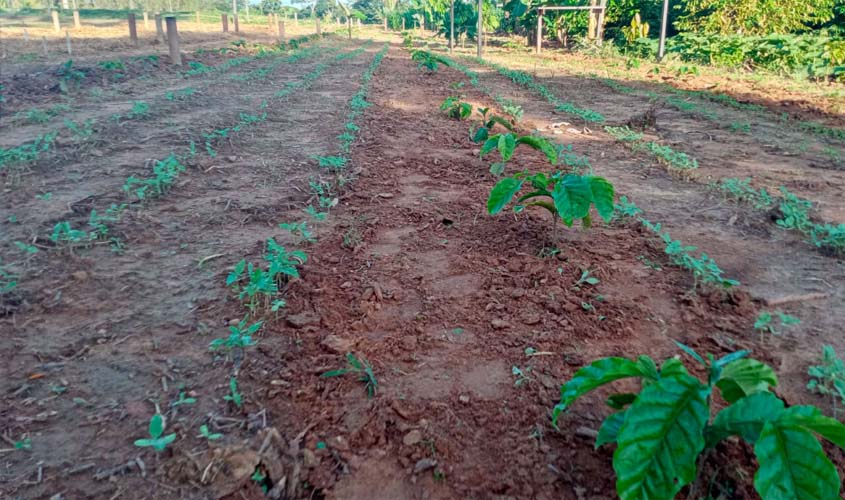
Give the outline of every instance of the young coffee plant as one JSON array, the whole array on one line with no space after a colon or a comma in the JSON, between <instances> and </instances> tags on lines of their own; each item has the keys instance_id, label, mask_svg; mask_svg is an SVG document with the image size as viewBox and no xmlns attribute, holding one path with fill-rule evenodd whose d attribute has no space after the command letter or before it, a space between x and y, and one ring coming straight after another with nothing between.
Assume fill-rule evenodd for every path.
<instances>
[{"instance_id":1,"label":"young coffee plant","mask_svg":"<svg viewBox=\"0 0 845 500\"><path fill-rule=\"evenodd\" d=\"M241 408L243 404L242 398L242 394L239 392L236 377L232 376L230 379L229 386L230 391L229 394L225 395L223 399L232 402L236 407Z\"/></svg>"},{"instance_id":2,"label":"young coffee plant","mask_svg":"<svg viewBox=\"0 0 845 500\"><path fill-rule=\"evenodd\" d=\"M230 351L237 349L243 350L245 348L254 346L258 343L252 339L253 337L263 325L263 321L256 322L248 326L248 317L244 317L237 325L233 325L229 327L230 333L228 338L219 338L212 341L209 345L209 350L214 351L221 349L226 349Z\"/></svg>"},{"instance_id":3,"label":"young coffee plant","mask_svg":"<svg viewBox=\"0 0 845 500\"><path fill-rule=\"evenodd\" d=\"M316 242L316 239L308 228L305 220L298 223L283 223L279 224L280 229L287 231L296 239L296 244Z\"/></svg>"},{"instance_id":4,"label":"young coffee plant","mask_svg":"<svg viewBox=\"0 0 845 500\"><path fill-rule=\"evenodd\" d=\"M482 157L494 150L498 150L502 161L494 163L490 168L490 172L497 176L503 173L507 162L512 158L516 148L520 145L526 145L543 153L552 165L557 165L557 149L546 139L538 136L528 135L518 137L509 132L494 135L487 137L480 150L480 156Z\"/></svg>"},{"instance_id":5,"label":"young coffee plant","mask_svg":"<svg viewBox=\"0 0 845 500\"><path fill-rule=\"evenodd\" d=\"M358 375L358 380L364 383L366 388L368 397L371 398L377 393L378 384L371 365L363 358L359 359L352 353L347 353L346 357L348 365L344 368L329 371L321 374L321 377L326 378L341 376L350 373L354 373Z\"/></svg>"},{"instance_id":6,"label":"young coffee plant","mask_svg":"<svg viewBox=\"0 0 845 500\"><path fill-rule=\"evenodd\" d=\"M833 416L838 419L840 410L839 405L845 405L845 363L836 353L833 347L826 344L823 348L823 353L821 364L809 367L808 374L811 378L807 386L808 390L830 397L832 406Z\"/></svg>"},{"instance_id":7,"label":"young coffee plant","mask_svg":"<svg viewBox=\"0 0 845 500\"><path fill-rule=\"evenodd\" d=\"M155 451L160 452L162 451L177 438L175 433L163 436L165 425L164 417L161 414L157 413L150 419L148 430L150 437L149 439L139 439L134 442L135 446L140 447L152 447Z\"/></svg>"},{"instance_id":8,"label":"young coffee plant","mask_svg":"<svg viewBox=\"0 0 845 500\"><path fill-rule=\"evenodd\" d=\"M425 70L430 73L436 72L438 67L438 63L448 66L448 62L442 58L427 51L421 50L414 50L412 53L412 60L418 63L418 67Z\"/></svg>"},{"instance_id":9,"label":"young coffee plant","mask_svg":"<svg viewBox=\"0 0 845 500\"><path fill-rule=\"evenodd\" d=\"M122 190L128 194L133 194L141 201L160 196L166 193L175 182L179 175L187 169L173 153L162 161L155 160L153 168L153 177L144 179L131 176L124 183Z\"/></svg>"},{"instance_id":10,"label":"young coffee plant","mask_svg":"<svg viewBox=\"0 0 845 500\"><path fill-rule=\"evenodd\" d=\"M460 98L456 97L448 97L439 107L440 111L445 111L447 115L451 118L459 120L467 120L472 114L473 109L471 104L460 101Z\"/></svg>"},{"instance_id":11,"label":"young coffee plant","mask_svg":"<svg viewBox=\"0 0 845 500\"><path fill-rule=\"evenodd\" d=\"M580 397L594 389L623 378L637 378L643 383L639 393L612 394L606 402L615 412L605 419L598 432L596 447L615 443L617 447L613 457L617 493L622 500L671 500L684 488L697 479L699 456L729 436L737 436L752 445L759 465L754 481L755 488L763 500L839 498L840 479L836 468L826 455L816 435L823 437L841 447L845 447L845 426L836 420L825 416L814 406L792 406L788 408L769 388L778 383L774 371L766 364L747 357L750 352L740 351L715 359L711 354L705 359L690 348L679 344L682 350L703 366L708 378L703 382L689 374L679 358L669 358L658 368L653 358L643 355L635 360L618 357L600 359L577 371L572 379L561 387L561 402L553 409L553 422L558 425L562 414ZM716 388L729 405L711 418L713 398Z\"/></svg>"},{"instance_id":12,"label":"young coffee plant","mask_svg":"<svg viewBox=\"0 0 845 500\"><path fill-rule=\"evenodd\" d=\"M478 108L478 112L482 115L481 123L478 129L473 132L471 130L471 135L473 142L478 143L485 141L490 137L490 133L497 124L509 131L513 131L513 123L509 120L503 117L490 113L489 108Z\"/></svg>"},{"instance_id":13,"label":"young coffee plant","mask_svg":"<svg viewBox=\"0 0 845 500\"><path fill-rule=\"evenodd\" d=\"M800 319L778 310L773 313L768 311L764 311L760 312L754 323L754 328L760 335L760 341L765 342L764 334L779 335L783 329L795 325L800 324ZM779 322L779 328L775 324L775 317Z\"/></svg>"},{"instance_id":14,"label":"young coffee plant","mask_svg":"<svg viewBox=\"0 0 845 500\"><path fill-rule=\"evenodd\" d=\"M487 202L488 213L494 215L503 210L527 183L530 192L517 198L514 211L518 213L528 207L535 206L543 208L551 213L555 221L559 218L570 228L576 220L580 220L585 228L591 225L590 209L593 205L603 220L610 221L614 210L614 186L602 177L586 175L566 174L559 172L548 174L542 173L532 174L522 172L502 179L492 189Z\"/></svg>"},{"instance_id":15,"label":"young coffee plant","mask_svg":"<svg viewBox=\"0 0 845 500\"><path fill-rule=\"evenodd\" d=\"M263 259L269 264L266 270L242 259L227 277L226 285L232 287L240 300L246 302L247 308L254 314L261 304L266 309L273 307L273 313L285 303L274 301L279 293L281 286L285 285L290 277L299 278L298 267L307 262L307 255L301 251L288 251L271 238L267 242L268 252Z\"/></svg>"}]
</instances>

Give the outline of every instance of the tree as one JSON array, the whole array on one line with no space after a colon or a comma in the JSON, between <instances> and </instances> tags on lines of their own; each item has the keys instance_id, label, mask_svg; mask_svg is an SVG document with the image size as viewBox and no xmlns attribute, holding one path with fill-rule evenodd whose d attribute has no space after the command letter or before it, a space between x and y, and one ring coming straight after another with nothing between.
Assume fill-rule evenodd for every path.
<instances>
[{"instance_id":1,"label":"tree","mask_svg":"<svg viewBox=\"0 0 845 500\"><path fill-rule=\"evenodd\" d=\"M781 34L805 30L812 25L823 23L833 18L836 0L687 0L683 6L683 13L675 25L682 30L695 31L707 34L731 34L754 35Z\"/></svg>"}]
</instances>

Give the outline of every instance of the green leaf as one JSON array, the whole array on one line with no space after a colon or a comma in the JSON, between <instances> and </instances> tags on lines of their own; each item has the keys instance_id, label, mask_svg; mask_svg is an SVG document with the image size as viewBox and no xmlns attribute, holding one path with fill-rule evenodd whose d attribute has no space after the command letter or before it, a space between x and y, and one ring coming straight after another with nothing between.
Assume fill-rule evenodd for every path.
<instances>
[{"instance_id":1,"label":"green leaf","mask_svg":"<svg viewBox=\"0 0 845 500\"><path fill-rule=\"evenodd\" d=\"M489 136L483 145L480 151L480 157L484 158L484 155L490 152L495 149L498 145L499 137L500 139L501 134L496 134L492 136Z\"/></svg>"},{"instance_id":2,"label":"green leaf","mask_svg":"<svg viewBox=\"0 0 845 500\"><path fill-rule=\"evenodd\" d=\"M492 175L497 176L497 177L502 175L503 174L506 167L506 164L502 162L496 162L491 165L489 170Z\"/></svg>"},{"instance_id":3,"label":"green leaf","mask_svg":"<svg viewBox=\"0 0 845 500\"><path fill-rule=\"evenodd\" d=\"M738 400L733 404L719 412L707 432L708 447L714 446L723 439L731 435L738 435L752 444L756 443L766 422L777 420L784 410L784 402L769 392L759 392Z\"/></svg>"},{"instance_id":4,"label":"green leaf","mask_svg":"<svg viewBox=\"0 0 845 500\"><path fill-rule=\"evenodd\" d=\"M621 411L609 415L603 422L599 429L595 444L596 449L605 444L616 442L619 432L624 423L625 419L626 411Z\"/></svg>"},{"instance_id":5,"label":"green leaf","mask_svg":"<svg viewBox=\"0 0 845 500\"><path fill-rule=\"evenodd\" d=\"M656 368L650 370L643 358L650 360L642 355L639 361L634 361L619 357L610 357L597 360L587 366L583 367L576 372L572 379L561 387L561 401L553 410L553 419L555 423L558 416L579 397L603 385L620 379L632 377L643 377L650 378L656 375Z\"/></svg>"},{"instance_id":6,"label":"green leaf","mask_svg":"<svg viewBox=\"0 0 845 500\"><path fill-rule=\"evenodd\" d=\"M834 500L839 498L840 482L836 468L826 456L820 444L812 433L797 425L786 422L766 422L754 448L760 466L754 478L754 485L763 500L802 499Z\"/></svg>"},{"instance_id":7,"label":"green leaf","mask_svg":"<svg viewBox=\"0 0 845 500\"><path fill-rule=\"evenodd\" d=\"M489 130L485 127L480 127L475 133L472 138L473 142L478 143L486 140L489 136Z\"/></svg>"},{"instance_id":8,"label":"green leaf","mask_svg":"<svg viewBox=\"0 0 845 500\"><path fill-rule=\"evenodd\" d=\"M504 134L499 134L499 138L497 146L501 155L503 161L507 162L513 155L516 144L513 134L508 133Z\"/></svg>"},{"instance_id":9,"label":"green leaf","mask_svg":"<svg viewBox=\"0 0 845 500\"><path fill-rule=\"evenodd\" d=\"M614 200L615 194L613 185L604 178L593 176L586 177L592 193L592 200L600 216L608 223L612 218L614 211Z\"/></svg>"},{"instance_id":10,"label":"green leaf","mask_svg":"<svg viewBox=\"0 0 845 500\"><path fill-rule=\"evenodd\" d=\"M534 136L522 136L517 139L517 144L525 144L545 154L550 163L553 165L557 165L557 153L553 145L547 140L543 138Z\"/></svg>"},{"instance_id":11,"label":"green leaf","mask_svg":"<svg viewBox=\"0 0 845 500\"><path fill-rule=\"evenodd\" d=\"M513 125L506 119L502 117L494 115L491 118L488 123L489 128L493 127L495 123L497 123L508 130L513 131Z\"/></svg>"},{"instance_id":12,"label":"green leaf","mask_svg":"<svg viewBox=\"0 0 845 500\"><path fill-rule=\"evenodd\" d=\"M164 428L164 421L162 415L156 414L150 419L148 432L150 436L154 439L158 438L162 435Z\"/></svg>"},{"instance_id":13,"label":"green leaf","mask_svg":"<svg viewBox=\"0 0 845 500\"><path fill-rule=\"evenodd\" d=\"M704 366L707 366L707 362L692 348L680 342L674 341L675 344L684 352L695 359L698 362Z\"/></svg>"},{"instance_id":14,"label":"green leaf","mask_svg":"<svg viewBox=\"0 0 845 500\"><path fill-rule=\"evenodd\" d=\"M320 377L325 378L340 376L347 374L349 372L347 368L343 368L341 369L331 370L320 375Z\"/></svg>"},{"instance_id":15,"label":"green leaf","mask_svg":"<svg viewBox=\"0 0 845 500\"><path fill-rule=\"evenodd\" d=\"M825 416L817 407L800 405L788 408L781 415L779 420L786 423L799 425L822 436L842 448L845 448L845 425L835 419Z\"/></svg>"},{"instance_id":16,"label":"green leaf","mask_svg":"<svg viewBox=\"0 0 845 500\"><path fill-rule=\"evenodd\" d=\"M769 386L777 385L777 378L772 368L761 362L753 359L743 358L729 363L722 368L720 376L716 384L725 400L732 403L743 397L759 392L765 392L769 390Z\"/></svg>"},{"instance_id":17,"label":"green leaf","mask_svg":"<svg viewBox=\"0 0 845 500\"><path fill-rule=\"evenodd\" d=\"M516 193L520 190L524 181L513 178L504 178L497 183L491 191L487 204L488 213L494 215L501 211L511 200Z\"/></svg>"},{"instance_id":18,"label":"green leaf","mask_svg":"<svg viewBox=\"0 0 845 500\"><path fill-rule=\"evenodd\" d=\"M592 194L590 186L585 177L572 174L568 174L560 180L556 182L552 191L552 196L556 208L560 217L566 221L570 221L576 219L582 219L588 215L590 206L592 201Z\"/></svg>"},{"instance_id":19,"label":"green leaf","mask_svg":"<svg viewBox=\"0 0 845 500\"><path fill-rule=\"evenodd\" d=\"M704 445L703 431L709 416L709 410L707 401L708 389L696 379L688 375L679 375L661 379L645 387L636 400L628 409L625 420L617 438L618 448L614 454L613 465L617 475L617 492L622 500L642 500L671 499L685 486L695 478L696 460Z\"/></svg>"}]
</instances>

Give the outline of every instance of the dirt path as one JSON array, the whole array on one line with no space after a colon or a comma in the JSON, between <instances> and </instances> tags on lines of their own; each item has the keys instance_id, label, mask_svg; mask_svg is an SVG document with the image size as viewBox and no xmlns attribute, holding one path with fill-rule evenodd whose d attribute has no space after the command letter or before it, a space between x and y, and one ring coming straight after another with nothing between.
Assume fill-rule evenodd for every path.
<instances>
[{"instance_id":1,"label":"dirt path","mask_svg":"<svg viewBox=\"0 0 845 500\"><path fill-rule=\"evenodd\" d=\"M32 453L14 458L12 467L3 478L4 490L32 495L54 494L60 486L67 497L122 493L134 498L152 495L160 488L176 493L190 491L201 479L195 475L193 452L188 447L164 468L157 461L146 465L156 478L134 474L115 483L90 480L95 473L126 462L137 454L127 436L140 437L155 403L165 409L183 391L190 391L198 403L181 407L168 428L192 436L203 419L230 436L228 442L253 435L247 415L219 413L219 395L227 392L229 366L208 354L208 341L224 334L233 316L227 316L228 292L223 286L227 269L242 256L261 251L265 240L272 235L282 244L291 243L275 224L303 216L299 207L306 199L308 178L320 175L311 156L333 154L332 138L341 132L345 107L373 53L372 49L355 58L332 66L309 87L269 106L268 120L237 141L235 148L221 147L218 159L201 158L181 179L179 185L166 196L126 215L117 228L125 237L125 252L118 256L102 246L73 255L51 252L35 267L41 271L23 283L28 306L3 327L13 329L2 354L5 358L3 428L15 436L24 431L32 433ZM297 76L293 71L267 79L265 88L276 91ZM64 474L90 462L95 466L73 474L75 483L61 482ZM34 482L37 467L45 471L42 481ZM215 256L202 266L197 263L208 256ZM253 398L245 382L244 397ZM316 138L312 143L299 139L305 136ZM265 413L253 418L273 418Z\"/></svg>"},{"instance_id":2,"label":"dirt path","mask_svg":"<svg viewBox=\"0 0 845 500\"><path fill-rule=\"evenodd\" d=\"M314 318L313 323L277 330L290 341L259 360L254 369L279 381L267 386L275 413L291 414L309 430L303 439L306 481L331 498L359 499L502 497L527 498L574 498L611 491L603 454L593 452L589 440L572 432L580 426L593 429L601 416L586 409L570 415L561 434L550 427L549 416L561 383L582 364L598 356L649 352L658 357L675 354L671 339L681 339L709 350L722 350L714 330L736 338L736 345L748 344L741 336L753 321L751 304L739 293L732 301L683 296L690 277L668 266L658 273L641 262L662 257L633 226L597 227L590 231L565 231L557 258L539 258L549 221L540 217L488 217L484 206L491 183L487 165L467 137L468 123L450 120L437 109L461 75L445 68L430 76L417 71L404 51L392 51L374 80L361 143L353 146L353 166L363 169L335 214L341 221L310 250L321 261L307 264L303 283L296 283L291 312ZM348 351L372 364L378 382L377 397L368 400L364 385L353 377L319 379L318 374L343 366ZM470 87L463 87L465 99L478 106L491 104L491 100ZM573 286L585 269L601 279L597 286ZM525 168L540 161L538 156L526 155L512 167Z\"/></svg>"}]
</instances>

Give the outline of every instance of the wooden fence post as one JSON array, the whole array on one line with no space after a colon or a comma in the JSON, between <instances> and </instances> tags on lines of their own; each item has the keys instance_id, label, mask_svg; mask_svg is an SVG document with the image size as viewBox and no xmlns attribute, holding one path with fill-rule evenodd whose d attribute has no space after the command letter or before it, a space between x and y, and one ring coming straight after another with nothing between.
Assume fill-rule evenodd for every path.
<instances>
[{"instance_id":1,"label":"wooden fence post","mask_svg":"<svg viewBox=\"0 0 845 500\"><path fill-rule=\"evenodd\" d=\"M295 26L299 27L298 18L298 13L296 12L294 12L294 18Z\"/></svg>"},{"instance_id":2,"label":"wooden fence post","mask_svg":"<svg viewBox=\"0 0 845 500\"><path fill-rule=\"evenodd\" d=\"M68 30L65 31L66 37L66 42L67 52L69 56L72 56L72 52L71 39Z\"/></svg>"},{"instance_id":3,"label":"wooden fence post","mask_svg":"<svg viewBox=\"0 0 845 500\"><path fill-rule=\"evenodd\" d=\"M166 42L161 14L157 13L154 18L156 27L157 39L161 42Z\"/></svg>"},{"instance_id":4,"label":"wooden fence post","mask_svg":"<svg viewBox=\"0 0 845 500\"><path fill-rule=\"evenodd\" d=\"M136 22L136 15L133 13L129 13L127 16L129 35L133 46L137 46L138 42Z\"/></svg>"},{"instance_id":5,"label":"wooden fence post","mask_svg":"<svg viewBox=\"0 0 845 500\"><path fill-rule=\"evenodd\" d=\"M537 55L541 53L542 43L542 26L543 22L542 18L544 11L539 8L537 22L536 46Z\"/></svg>"},{"instance_id":6,"label":"wooden fence post","mask_svg":"<svg viewBox=\"0 0 845 500\"><path fill-rule=\"evenodd\" d=\"M42 44L43 54L45 58L48 58L48 52L47 41L45 36L42 36Z\"/></svg>"},{"instance_id":7,"label":"wooden fence post","mask_svg":"<svg viewBox=\"0 0 845 500\"><path fill-rule=\"evenodd\" d=\"M278 35L279 41L280 41L284 42L286 38L285 27L285 22L279 19L278 24Z\"/></svg>"},{"instance_id":8,"label":"wooden fence post","mask_svg":"<svg viewBox=\"0 0 845 500\"><path fill-rule=\"evenodd\" d=\"M143 12L144 25L144 29L145 31L149 31L149 23L148 12L146 11Z\"/></svg>"},{"instance_id":9,"label":"wooden fence post","mask_svg":"<svg viewBox=\"0 0 845 500\"><path fill-rule=\"evenodd\" d=\"M228 24L228 15L224 13L224 14L221 15L222 29L223 33L228 33L229 29Z\"/></svg>"},{"instance_id":10,"label":"wooden fence post","mask_svg":"<svg viewBox=\"0 0 845 500\"><path fill-rule=\"evenodd\" d=\"M81 24L80 15L78 10L74 10L73 12L74 28L77 29L81 28Z\"/></svg>"},{"instance_id":11,"label":"wooden fence post","mask_svg":"<svg viewBox=\"0 0 845 500\"><path fill-rule=\"evenodd\" d=\"M316 33L318 36L322 34L321 33L320 20L318 16L316 19Z\"/></svg>"},{"instance_id":12,"label":"wooden fence post","mask_svg":"<svg viewBox=\"0 0 845 500\"><path fill-rule=\"evenodd\" d=\"M177 28L177 21L175 16L167 16L166 20L167 38L169 46L169 51L172 64L178 66L182 65L181 55L179 47L179 38Z\"/></svg>"},{"instance_id":13,"label":"wooden fence post","mask_svg":"<svg viewBox=\"0 0 845 500\"><path fill-rule=\"evenodd\" d=\"M238 16L237 14L233 14L233 18L234 30L235 33L239 33L239 21Z\"/></svg>"},{"instance_id":14,"label":"wooden fence post","mask_svg":"<svg viewBox=\"0 0 845 500\"><path fill-rule=\"evenodd\" d=\"M56 10L52 10L51 15L52 15L52 19L54 30L57 34L61 32L61 27L59 19L58 11Z\"/></svg>"}]
</instances>

